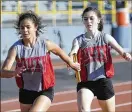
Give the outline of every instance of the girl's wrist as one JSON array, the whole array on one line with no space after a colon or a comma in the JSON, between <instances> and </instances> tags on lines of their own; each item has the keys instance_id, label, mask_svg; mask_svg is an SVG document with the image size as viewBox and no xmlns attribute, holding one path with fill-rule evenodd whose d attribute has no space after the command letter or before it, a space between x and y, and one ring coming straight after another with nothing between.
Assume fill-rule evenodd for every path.
<instances>
[{"instance_id":1,"label":"girl's wrist","mask_svg":"<svg viewBox=\"0 0 132 112\"><path fill-rule=\"evenodd\" d=\"M70 60L68 63L70 67L73 63L74 62L70 59Z\"/></svg>"},{"instance_id":2,"label":"girl's wrist","mask_svg":"<svg viewBox=\"0 0 132 112\"><path fill-rule=\"evenodd\" d=\"M123 58L126 58L128 53L126 52L125 52L122 54Z\"/></svg>"},{"instance_id":3,"label":"girl's wrist","mask_svg":"<svg viewBox=\"0 0 132 112\"><path fill-rule=\"evenodd\" d=\"M126 52L123 52L122 55L123 58L127 57L126 56Z\"/></svg>"}]
</instances>

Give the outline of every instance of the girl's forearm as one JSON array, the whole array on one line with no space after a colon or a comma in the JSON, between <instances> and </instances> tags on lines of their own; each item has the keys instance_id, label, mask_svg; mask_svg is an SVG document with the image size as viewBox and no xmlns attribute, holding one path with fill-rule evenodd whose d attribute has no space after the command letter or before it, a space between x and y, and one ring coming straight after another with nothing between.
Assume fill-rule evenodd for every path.
<instances>
[{"instance_id":1,"label":"girl's forearm","mask_svg":"<svg viewBox=\"0 0 132 112\"><path fill-rule=\"evenodd\" d=\"M61 53L59 53L60 58L69 65L71 64L72 60L64 51L61 51Z\"/></svg>"},{"instance_id":2,"label":"girl's forearm","mask_svg":"<svg viewBox=\"0 0 132 112\"><path fill-rule=\"evenodd\" d=\"M15 75L14 71L5 70L1 70L0 78L10 78L14 77L14 73Z\"/></svg>"}]
</instances>

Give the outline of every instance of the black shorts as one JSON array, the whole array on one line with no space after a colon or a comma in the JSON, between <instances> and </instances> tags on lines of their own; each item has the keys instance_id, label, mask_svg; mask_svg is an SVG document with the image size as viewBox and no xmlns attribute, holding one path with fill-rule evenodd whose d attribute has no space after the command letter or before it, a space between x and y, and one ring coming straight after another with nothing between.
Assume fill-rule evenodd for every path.
<instances>
[{"instance_id":1,"label":"black shorts","mask_svg":"<svg viewBox=\"0 0 132 112\"><path fill-rule=\"evenodd\" d=\"M114 90L111 79L107 78L103 78L96 81L93 81L81 82L77 84L77 93L80 89L85 88L86 88L92 91L95 97L96 95L97 99L101 100L105 100L109 99L114 96Z\"/></svg>"},{"instance_id":2,"label":"black shorts","mask_svg":"<svg viewBox=\"0 0 132 112\"><path fill-rule=\"evenodd\" d=\"M20 89L19 92L19 102L25 104L33 104L33 103L38 96L43 95L48 97L51 101L52 102L53 101L54 93L54 89L55 88L51 87L49 89L38 92L36 91L31 91L23 89Z\"/></svg>"}]
</instances>

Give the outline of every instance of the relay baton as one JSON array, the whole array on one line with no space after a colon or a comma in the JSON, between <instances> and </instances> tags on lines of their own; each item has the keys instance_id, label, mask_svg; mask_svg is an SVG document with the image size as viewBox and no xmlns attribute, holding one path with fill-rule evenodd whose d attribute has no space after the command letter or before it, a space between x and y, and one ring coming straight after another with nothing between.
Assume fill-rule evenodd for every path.
<instances>
[{"instance_id":1,"label":"relay baton","mask_svg":"<svg viewBox=\"0 0 132 112\"><path fill-rule=\"evenodd\" d=\"M75 72L77 82L81 82L80 72L78 71ZM78 62L77 58L77 54L75 52L73 55L73 60L74 62Z\"/></svg>"}]
</instances>

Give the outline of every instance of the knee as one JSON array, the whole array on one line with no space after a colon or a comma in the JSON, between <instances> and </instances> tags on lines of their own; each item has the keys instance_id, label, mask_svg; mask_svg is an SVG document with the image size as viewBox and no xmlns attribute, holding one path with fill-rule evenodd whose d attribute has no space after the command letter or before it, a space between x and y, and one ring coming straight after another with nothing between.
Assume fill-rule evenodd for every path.
<instances>
[{"instance_id":1,"label":"knee","mask_svg":"<svg viewBox=\"0 0 132 112\"><path fill-rule=\"evenodd\" d=\"M89 106L82 106L79 108L79 112L90 112L90 110L91 110Z\"/></svg>"}]
</instances>

